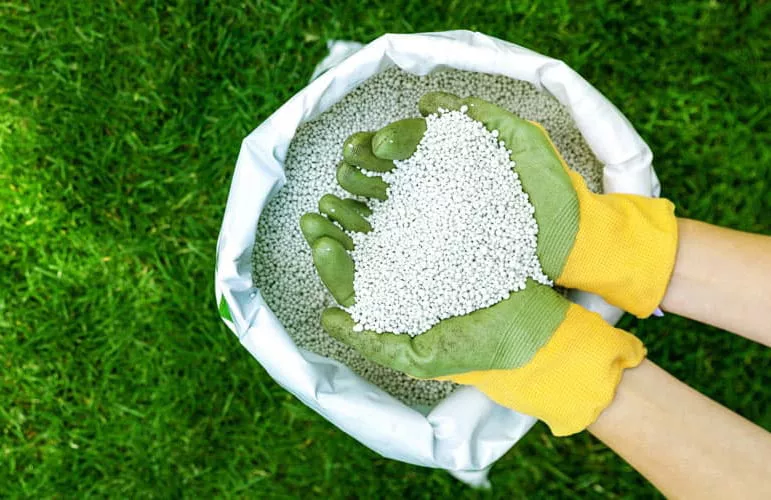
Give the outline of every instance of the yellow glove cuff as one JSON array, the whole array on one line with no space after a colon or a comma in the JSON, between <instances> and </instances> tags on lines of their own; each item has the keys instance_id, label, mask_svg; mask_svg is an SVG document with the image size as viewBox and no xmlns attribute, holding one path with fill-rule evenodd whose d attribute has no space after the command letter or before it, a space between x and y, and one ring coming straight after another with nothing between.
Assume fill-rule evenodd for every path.
<instances>
[{"instance_id":1,"label":"yellow glove cuff","mask_svg":"<svg viewBox=\"0 0 771 500\"><path fill-rule=\"evenodd\" d=\"M646 351L641 341L629 333L612 327L598 315L572 303L564 320L544 347L540 349L529 363L518 369L478 371L442 377L441 379L477 387L499 404L539 418L548 424L554 435L562 436L580 432L590 425L611 402L624 369L637 366L644 359Z\"/></svg>"},{"instance_id":2,"label":"yellow glove cuff","mask_svg":"<svg viewBox=\"0 0 771 500\"><path fill-rule=\"evenodd\" d=\"M611 303L641 318L647 317L660 305L669 283L674 266L678 243L677 221L674 215L674 206L669 200L624 194L597 195L589 191L580 175L574 172L568 172L578 195L580 219L579 228L574 245L561 274L555 281L560 285L596 293Z\"/></svg>"}]
</instances>

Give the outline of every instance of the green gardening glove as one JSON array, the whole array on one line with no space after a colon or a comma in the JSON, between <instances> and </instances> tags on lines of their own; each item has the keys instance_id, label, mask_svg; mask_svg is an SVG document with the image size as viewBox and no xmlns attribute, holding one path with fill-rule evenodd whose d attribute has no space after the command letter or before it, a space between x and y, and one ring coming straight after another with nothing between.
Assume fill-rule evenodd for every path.
<instances>
[{"instance_id":1,"label":"green gardening glove","mask_svg":"<svg viewBox=\"0 0 771 500\"><path fill-rule=\"evenodd\" d=\"M524 190L529 196L535 210L534 216L539 226L537 253L545 273L558 285L596 293L612 304L641 317L648 317L660 304L666 291L674 267L677 245L677 224L672 203L667 200L622 194L599 195L590 192L580 174L570 171L543 128L538 124L524 120L494 104L472 97L463 99L450 94L437 92L424 95L419 105L422 114L436 113L438 109L458 110L465 106L470 117L484 124L488 130L498 130L500 138L509 148Z\"/></svg>"},{"instance_id":2,"label":"green gardening glove","mask_svg":"<svg viewBox=\"0 0 771 500\"><path fill-rule=\"evenodd\" d=\"M633 336L609 326L599 316L570 303L551 289L530 280L525 289L490 307L442 321L417 337L354 331L354 323L348 313L338 308L327 309L322 316L322 325L329 334L356 349L369 359L419 378L432 378L473 385L501 404L541 418L559 435L577 432L589 425L610 401L623 368L637 365L645 354L642 344ZM354 263L348 251L354 247L351 238L331 221L335 221L348 231L368 232L371 228L367 219L370 212L366 205L354 200L326 195L319 201L319 213L304 214L300 222L302 231L312 248L313 260L319 275L337 301L346 308L354 303ZM394 168L393 159L405 159L413 153L425 130L423 119L410 119L394 123L375 133L356 133L344 144L344 160L337 169L338 183L349 192L370 198L385 199L387 186L380 177L364 175L361 170L384 172Z\"/></svg>"}]
</instances>

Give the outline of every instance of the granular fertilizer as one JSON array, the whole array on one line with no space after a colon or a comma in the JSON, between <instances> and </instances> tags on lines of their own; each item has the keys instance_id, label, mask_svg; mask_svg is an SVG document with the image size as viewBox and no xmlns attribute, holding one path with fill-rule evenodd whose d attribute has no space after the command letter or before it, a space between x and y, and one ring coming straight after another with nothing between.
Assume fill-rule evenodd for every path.
<instances>
[{"instance_id":1,"label":"granular fertilizer","mask_svg":"<svg viewBox=\"0 0 771 500\"><path fill-rule=\"evenodd\" d=\"M417 103L422 94L432 91L446 91L462 96L473 95L500 105L526 119L537 121L544 126L569 166L585 178L590 189L601 192L602 166L585 143L567 110L551 96L538 90L529 83L499 76L453 70L438 72L420 78L397 69L389 69L363 83L326 112L299 127L289 147L285 162L286 185L274 196L261 213L253 255L253 281L267 303L299 347L340 361L369 381L408 404L432 405L447 396L455 388L452 383L415 379L368 361L352 349L328 336L320 326L320 313L326 307L336 305L315 272L309 248L299 229L298 220L304 213L316 211L319 198L328 192L346 198L347 193L336 184L335 169L342 156L342 146L347 136L360 131L374 131L396 120L418 116Z\"/></svg>"},{"instance_id":2,"label":"granular fertilizer","mask_svg":"<svg viewBox=\"0 0 771 500\"><path fill-rule=\"evenodd\" d=\"M425 133L414 154L404 161L395 161L396 169L381 176L389 184L387 201L370 201L373 212L369 219L372 229L369 233L353 232L355 273L354 286L357 301L348 310L357 324L355 328L383 332L420 334L441 320L493 305L508 296L510 292L524 289L528 277L551 286L551 281L544 275L536 254L538 226L533 216L534 209L523 190L506 145L497 139L497 131L489 131L480 123L467 116L464 112L453 111L427 117Z\"/></svg>"}]
</instances>

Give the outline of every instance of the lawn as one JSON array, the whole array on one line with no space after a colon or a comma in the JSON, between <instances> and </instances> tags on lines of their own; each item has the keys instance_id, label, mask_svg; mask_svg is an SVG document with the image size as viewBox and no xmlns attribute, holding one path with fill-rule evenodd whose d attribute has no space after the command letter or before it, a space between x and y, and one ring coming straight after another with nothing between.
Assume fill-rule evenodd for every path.
<instances>
[{"instance_id":1,"label":"lawn","mask_svg":"<svg viewBox=\"0 0 771 500\"><path fill-rule=\"evenodd\" d=\"M501 498L650 497L657 493L641 476L588 434L557 439L540 423L492 471L493 491L482 496L443 473L385 460L354 441L278 387L221 323L212 293L215 243L241 139L306 83L329 38L370 40L383 33L467 28L510 40L566 61L618 105L652 147L665 195L676 203L679 214L738 229L771 232L770 181L771 3L742 1L509 2L449 1L335 2L282 0L232 2L14 1L0 3L0 487L0 495L10 497L252 497L407 498L492 496ZM771 352L746 340L673 316L645 321L624 318L622 326L638 334L649 346L650 358L702 392L771 430Z\"/></svg>"}]
</instances>

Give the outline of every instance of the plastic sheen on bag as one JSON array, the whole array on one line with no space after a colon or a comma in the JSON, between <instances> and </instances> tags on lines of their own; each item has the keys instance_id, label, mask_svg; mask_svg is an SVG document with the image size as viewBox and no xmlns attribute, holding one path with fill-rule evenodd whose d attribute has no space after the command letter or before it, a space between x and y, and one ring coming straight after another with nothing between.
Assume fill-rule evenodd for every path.
<instances>
[{"instance_id":1,"label":"plastic sheen on bag","mask_svg":"<svg viewBox=\"0 0 771 500\"><path fill-rule=\"evenodd\" d=\"M222 318L244 346L282 387L355 439L385 457L423 466L446 469L454 476L474 486L488 487L487 473L492 464L507 451L535 424L533 418L499 406L472 387L461 387L425 414L407 406L338 362L297 347L252 284L251 257L259 215L269 199L284 185L283 161L298 125L323 113L363 81L393 65L416 75L425 75L437 69L450 68L501 75L530 82L540 90L550 93L568 108L585 139L604 166L603 183L605 192L622 192L657 197L661 188L652 166L652 152L618 109L566 64L511 43L468 30L436 33L401 35L385 35L364 46L355 42L329 42L330 55L317 66L313 81L244 138L236 166L218 241L215 280L216 297ZM600 314L613 325L623 313L592 294L571 292L571 299Z\"/></svg>"}]
</instances>

